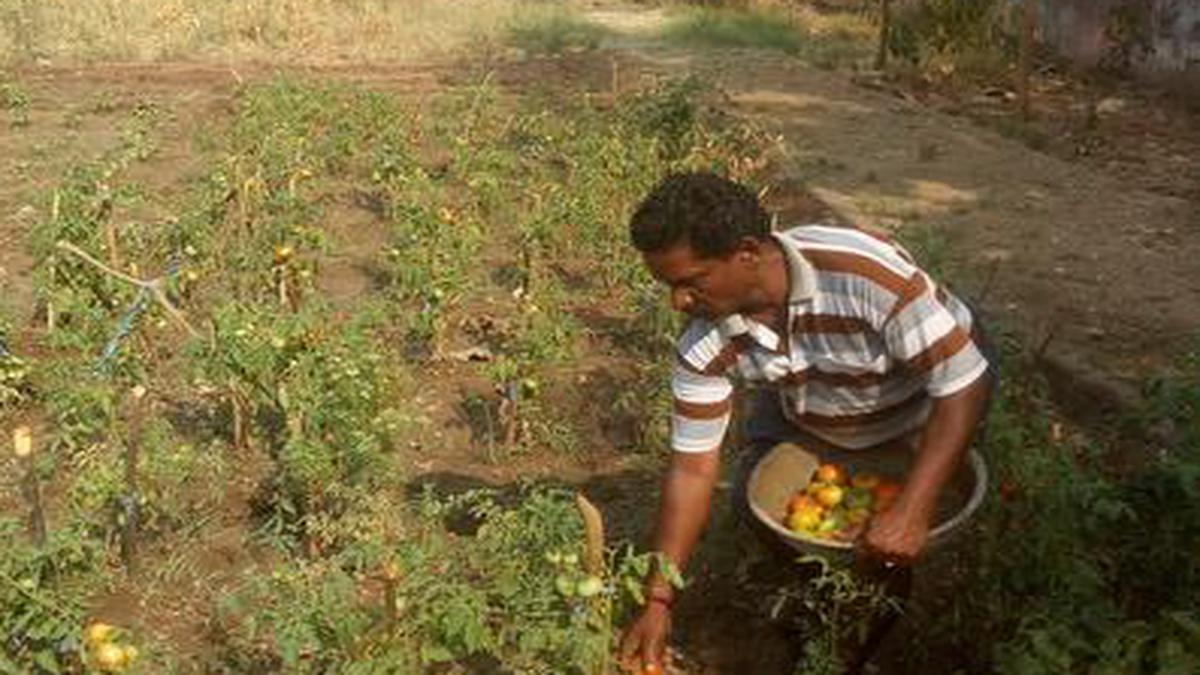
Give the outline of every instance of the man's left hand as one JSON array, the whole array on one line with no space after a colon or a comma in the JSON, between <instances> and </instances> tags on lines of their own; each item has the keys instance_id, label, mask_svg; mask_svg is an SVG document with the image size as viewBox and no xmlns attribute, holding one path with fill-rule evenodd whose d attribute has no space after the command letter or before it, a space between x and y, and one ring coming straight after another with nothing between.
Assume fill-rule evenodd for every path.
<instances>
[{"instance_id":1,"label":"man's left hand","mask_svg":"<svg viewBox=\"0 0 1200 675\"><path fill-rule=\"evenodd\" d=\"M866 555L888 563L908 565L912 563L923 551L928 540L930 526L929 519L898 503L894 507L874 516L868 524L861 545Z\"/></svg>"}]
</instances>

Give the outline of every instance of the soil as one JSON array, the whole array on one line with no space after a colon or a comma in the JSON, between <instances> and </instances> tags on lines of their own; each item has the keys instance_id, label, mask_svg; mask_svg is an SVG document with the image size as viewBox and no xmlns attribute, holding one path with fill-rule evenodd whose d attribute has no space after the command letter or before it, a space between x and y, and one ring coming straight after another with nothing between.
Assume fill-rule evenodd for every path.
<instances>
[{"instance_id":1,"label":"soil","mask_svg":"<svg viewBox=\"0 0 1200 675\"><path fill-rule=\"evenodd\" d=\"M621 35L599 50L557 56L493 55L485 64L438 63L310 68L304 74L354 82L423 100L438 92L477 81L484 71L511 96L549 89L593 90L598 97L635 89L651 78L696 73L725 94L727 111L753 120L780 135L779 172L766 199L783 224L826 220L934 232L946 240L937 248L965 292L1021 343L1036 349L1065 393L1092 386L1117 399L1171 362L1200 332L1200 114L1148 90L1122 85L1084 85L1049 70L1037 75L1033 122L1019 122L1012 100L988 96L986 87L950 92L862 73L822 70L778 54L746 51L692 52L655 44L646 37L662 14L607 8L592 15ZM199 130L228 116L241 86L276 74L271 66L164 63L31 68L12 73L32 99L28 127L0 130L0 307L33 328L32 262L23 236L48 209L41 196L70 164L93 156L116 143L115 124L140 101L150 100L167 112L157 152L135 175L154 194L169 195L200 169L193 143ZM469 394L494 395L475 366L445 358L418 375L427 383L414 401L431 421L429 436L412 440L404 471L450 489L482 484L504 486L529 478L578 484L609 513L615 536L642 540L653 518L658 459L625 451L620 440L600 432L574 454L489 455L481 451L462 403ZM786 672L790 637L776 633L739 596L738 586L715 561L736 552L710 552L696 568L697 590L681 609L677 632L692 673ZM232 490L219 518L197 530L193 569L147 593L123 589L96 602L96 615L152 626L185 647L204 631L205 616L175 610L193 588L216 598L238 569L261 563L261 553L244 549L252 489ZM346 204L331 208L332 259L320 282L338 300L355 301L373 288L371 261L383 239L359 206ZM601 356L552 386L600 431L606 426L594 411L609 409L629 377L627 356ZM606 336L603 317L582 298L580 312L599 351L612 355L620 349ZM470 345L466 327L458 327L446 352ZM1077 398L1077 409L1094 408L1094 395ZM170 214L122 214L153 219Z\"/></svg>"}]
</instances>

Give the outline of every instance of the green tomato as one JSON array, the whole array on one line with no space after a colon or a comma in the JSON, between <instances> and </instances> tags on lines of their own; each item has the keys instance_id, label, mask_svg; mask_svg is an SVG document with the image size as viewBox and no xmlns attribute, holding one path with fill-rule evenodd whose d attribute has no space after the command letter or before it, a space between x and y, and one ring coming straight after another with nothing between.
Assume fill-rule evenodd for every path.
<instances>
[{"instance_id":1,"label":"green tomato","mask_svg":"<svg viewBox=\"0 0 1200 675\"><path fill-rule=\"evenodd\" d=\"M578 583L575 590L580 597L587 598L597 595L603 590L603 582L598 576L589 576Z\"/></svg>"},{"instance_id":2,"label":"green tomato","mask_svg":"<svg viewBox=\"0 0 1200 675\"><path fill-rule=\"evenodd\" d=\"M555 578L555 586L557 591L564 597L574 597L576 590L576 585L567 575L561 574Z\"/></svg>"}]
</instances>

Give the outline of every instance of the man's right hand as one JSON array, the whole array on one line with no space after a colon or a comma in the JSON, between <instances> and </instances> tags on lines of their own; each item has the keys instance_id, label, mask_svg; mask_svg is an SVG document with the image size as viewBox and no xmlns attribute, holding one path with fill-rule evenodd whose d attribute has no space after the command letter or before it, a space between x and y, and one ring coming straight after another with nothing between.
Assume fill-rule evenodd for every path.
<instances>
[{"instance_id":1,"label":"man's right hand","mask_svg":"<svg viewBox=\"0 0 1200 675\"><path fill-rule=\"evenodd\" d=\"M644 673L662 673L665 659L665 651L671 628L671 618L670 609L664 604L657 602L648 602L640 616L628 628L623 636L620 653L622 666L630 672L640 675Z\"/></svg>"}]
</instances>

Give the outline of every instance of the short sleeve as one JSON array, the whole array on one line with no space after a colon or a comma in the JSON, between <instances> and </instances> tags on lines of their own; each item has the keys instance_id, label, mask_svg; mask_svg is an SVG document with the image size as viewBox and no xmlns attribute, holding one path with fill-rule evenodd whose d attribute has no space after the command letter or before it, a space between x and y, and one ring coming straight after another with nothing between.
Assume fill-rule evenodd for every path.
<instances>
[{"instance_id":1,"label":"short sleeve","mask_svg":"<svg viewBox=\"0 0 1200 675\"><path fill-rule=\"evenodd\" d=\"M938 299L935 287L924 274L917 272L912 278L905 292L900 296L884 324L882 332L888 351L895 360L911 372L926 379L926 391L933 397L949 396L972 384L987 370L988 363L969 333L955 318L949 309Z\"/></svg>"}]
</instances>

